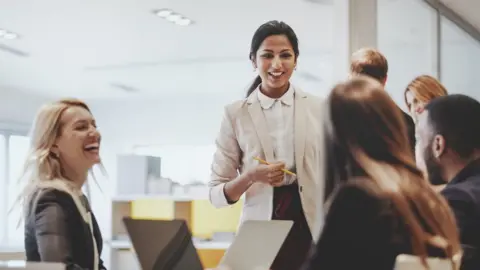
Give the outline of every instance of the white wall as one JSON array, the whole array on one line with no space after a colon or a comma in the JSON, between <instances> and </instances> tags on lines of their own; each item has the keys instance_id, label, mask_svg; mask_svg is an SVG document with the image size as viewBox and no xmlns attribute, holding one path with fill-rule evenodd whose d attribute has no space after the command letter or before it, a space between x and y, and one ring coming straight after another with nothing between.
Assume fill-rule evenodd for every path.
<instances>
[{"instance_id":1,"label":"white wall","mask_svg":"<svg viewBox=\"0 0 480 270\"><path fill-rule=\"evenodd\" d=\"M390 44L383 44L381 43L379 47L381 51L386 57L389 63L389 69L386 90L400 107L405 110L406 110L404 99L404 91L409 83L417 76L425 74L436 76L434 67L432 66L431 61L432 57L427 53L428 50L421 45L411 44L400 44L396 45Z\"/></svg>"},{"instance_id":2,"label":"white wall","mask_svg":"<svg viewBox=\"0 0 480 270\"><path fill-rule=\"evenodd\" d=\"M116 155L120 153L132 153L134 145L176 146L207 146L213 144L219 128L224 106L230 102L242 97L242 93L225 93L225 95L195 95L184 97L173 96L160 99L152 99L146 100L141 98L126 100L104 100L88 102L97 121L98 126L102 136L101 154L108 176L98 178L107 197L114 194L116 185Z\"/></svg>"},{"instance_id":3,"label":"white wall","mask_svg":"<svg viewBox=\"0 0 480 270\"><path fill-rule=\"evenodd\" d=\"M36 113L40 106L49 100L49 98L33 94L6 88L2 88L0 85L0 128L13 129L28 129L30 126Z\"/></svg>"},{"instance_id":4,"label":"white wall","mask_svg":"<svg viewBox=\"0 0 480 270\"><path fill-rule=\"evenodd\" d=\"M462 93L470 95L480 100L480 92L478 88L480 84L480 76L478 76L478 71L480 68L480 42L467 35L464 31L459 28L450 21L446 19L442 19L441 23L442 27L442 56L441 67L442 81L450 93Z\"/></svg>"},{"instance_id":5,"label":"white wall","mask_svg":"<svg viewBox=\"0 0 480 270\"><path fill-rule=\"evenodd\" d=\"M441 19L441 59L437 59L437 20L435 10L425 3L417 0L394 1L384 0L378 0L378 47L385 55L389 62L389 76L386 88L400 106L405 109L403 97L403 93L409 82L419 75L426 74L438 77L437 66L439 61L441 65L440 72L441 81L450 93L461 93L473 96L478 99L480 95L476 88L480 82L480 78L477 74L480 57L480 43L470 37L463 31L445 18Z\"/></svg>"},{"instance_id":6,"label":"white wall","mask_svg":"<svg viewBox=\"0 0 480 270\"><path fill-rule=\"evenodd\" d=\"M114 143L119 151L124 151L134 145L157 144L163 144L167 145L176 144L182 145L189 144L210 144L214 138L222 116L222 109L226 104L235 99L235 95L213 96L194 95L183 97L170 97L150 99L138 99L89 102L103 136L104 142L110 144ZM241 98L240 93L236 98Z\"/></svg>"},{"instance_id":7,"label":"white wall","mask_svg":"<svg viewBox=\"0 0 480 270\"><path fill-rule=\"evenodd\" d=\"M404 90L411 80L420 75L426 74L436 76L436 40L435 36L436 32L436 13L431 7L419 0L406 0L398 1L378 0L377 33L378 31L377 44L379 49L386 57L389 63L389 69L386 89L401 108L405 110L406 108L403 96Z\"/></svg>"},{"instance_id":8,"label":"white wall","mask_svg":"<svg viewBox=\"0 0 480 270\"><path fill-rule=\"evenodd\" d=\"M219 128L224 106L231 102L244 98L245 91L241 86L239 91L229 93L227 89L224 94L202 94L180 95L171 94L162 98L137 98L117 100L98 100L88 101L97 120L98 124L106 143L115 145L118 151L130 150L132 145L160 144L165 145L205 145L213 143ZM325 95L329 87L322 85L320 90L314 86L304 84L306 88L301 87L305 91L319 95Z\"/></svg>"},{"instance_id":9,"label":"white wall","mask_svg":"<svg viewBox=\"0 0 480 270\"><path fill-rule=\"evenodd\" d=\"M36 112L40 106L48 100L47 98L40 96L23 92L0 86L0 130L21 134L27 134ZM8 206L8 201L12 196L12 190L8 188L9 175L6 175L7 170L3 166L5 161L4 157L0 157L0 220L2 220L0 227L0 239L3 238L8 226L12 227L10 221L14 220L15 224L19 220L15 217L18 215L13 214L7 218ZM19 238L15 236L22 235L23 234L15 234L15 232L9 232L8 238L11 239ZM20 156L24 149L15 149L9 149ZM15 191L13 195L14 197L18 195L17 191L14 188ZM4 241L0 246L5 245ZM9 180L16 181L16 179L11 179ZM12 158L10 162L16 159ZM10 192L10 196L6 195ZM17 164L11 164L14 166Z\"/></svg>"}]
</instances>

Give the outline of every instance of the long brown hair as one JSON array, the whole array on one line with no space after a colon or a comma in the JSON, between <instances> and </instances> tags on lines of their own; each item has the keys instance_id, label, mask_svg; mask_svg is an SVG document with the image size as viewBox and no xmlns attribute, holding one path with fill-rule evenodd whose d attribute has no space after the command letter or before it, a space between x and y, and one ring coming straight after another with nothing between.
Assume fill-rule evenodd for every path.
<instances>
[{"instance_id":1,"label":"long brown hair","mask_svg":"<svg viewBox=\"0 0 480 270\"><path fill-rule=\"evenodd\" d=\"M431 76L427 75L422 75L417 77L410 82L406 88L404 92L404 100L407 107L410 111L411 104L408 103L407 98L407 93L411 92L418 101L423 103L427 103L433 99L442 96L446 96L448 93L447 89L435 78Z\"/></svg>"},{"instance_id":2,"label":"long brown hair","mask_svg":"<svg viewBox=\"0 0 480 270\"><path fill-rule=\"evenodd\" d=\"M390 200L411 233L411 239L413 254L422 258L423 264L427 267L426 257L428 257L427 246L431 245L443 249L447 257L453 260L454 256L460 251L459 238L454 217L445 199L438 194L432 189L420 170L416 168L413 156L409 147L406 124L400 110L379 82L365 76L360 76L335 86L329 97L329 116L332 124L331 128L336 146L344 150L343 168L350 165L367 178L378 190L381 196ZM342 175L344 181L348 181L352 177L347 174Z\"/></svg>"}]
</instances>

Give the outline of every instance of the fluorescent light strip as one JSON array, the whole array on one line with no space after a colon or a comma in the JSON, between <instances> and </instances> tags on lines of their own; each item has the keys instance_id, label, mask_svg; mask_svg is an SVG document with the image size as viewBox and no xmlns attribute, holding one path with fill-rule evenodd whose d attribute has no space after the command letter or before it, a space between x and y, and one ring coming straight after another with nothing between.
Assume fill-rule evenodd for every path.
<instances>
[{"instance_id":1,"label":"fluorescent light strip","mask_svg":"<svg viewBox=\"0 0 480 270\"><path fill-rule=\"evenodd\" d=\"M0 28L0 38L9 40L18 39L19 37L19 35L10 31L3 29Z\"/></svg>"},{"instance_id":2,"label":"fluorescent light strip","mask_svg":"<svg viewBox=\"0 0 480 270\"><path fill-rule=\"evenodd\" d=\"M154 14L172 23L182 26L187 26L193 24L192 20L184 16L169 9L160 9L154 11Z\"/></svg>"}]
</instances>

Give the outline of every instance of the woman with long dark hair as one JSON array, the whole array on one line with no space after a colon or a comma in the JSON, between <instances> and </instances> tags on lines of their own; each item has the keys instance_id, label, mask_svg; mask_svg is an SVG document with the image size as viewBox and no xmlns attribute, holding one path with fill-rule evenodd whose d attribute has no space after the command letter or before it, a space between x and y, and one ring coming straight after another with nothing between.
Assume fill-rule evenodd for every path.
<instances>
[{"instance_id":1,"label":"woman with long dark hair","mask_svg":"<svg viewBox=\"0 0 480 270\"><path fill-rule=\"evenodd\" d=\"M409 254L419 256L425 266L427 257L438 257L450 259L454 265L454 256L460 253L460 245L454 217L446 201L432 189L420 170L416 167L413 155L410 150L404 119L399 109L379 82L363 76L359 76L338 85L333 89L328 99L326 145L330 147L327 160L329 165L325 186L325 197L328 197L325 221L321 235L306 269L354 269L385 270L394 268L396 257L400 254Z\"/></svg>"},{"instance_id":2,"label":"woman with long dark hair","mask_svg":"<svg viewBox=\"0 0 480 270\"><path fill-rule=\"evenodd\" d=\"M245 194L245 200L241 222L251 219L260 220L293 220L294 224L272 266L273 270L287 270L298 269L305 259L317 232L314 228L317 210L316 198L322 194L316 194L318 180L323 179L322 152L317 143L323 134L321 123L322 101L318 98L306 93L290 83L290 78L296 67L299 54L298 39L292 28L283 22L271 21L260 26L253 36L249 57L258 75L248 92L246 98L235 102L226 106L220 132L216 140L217 148L211 168L212 174L210 184L210 200L215 207L225 207L236 202ZM294 174L285 173L285 169Z\"/></svg>"}]
</instances>

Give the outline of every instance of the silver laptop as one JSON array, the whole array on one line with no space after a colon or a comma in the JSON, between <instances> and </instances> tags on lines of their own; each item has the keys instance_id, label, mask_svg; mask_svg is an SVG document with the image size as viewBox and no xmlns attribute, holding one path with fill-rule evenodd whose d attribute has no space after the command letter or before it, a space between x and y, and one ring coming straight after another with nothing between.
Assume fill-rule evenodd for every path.
<instances>
[{"instance_id":1,"label":"silver laptop","mask_svg":"<svg viewBox=\"0 0 480 270\"><path fill-rule=\"evenodd\" d=\"M0 261L0 270L65 270L66 266L62 263L44 262L36 262L14 261Z\"/></svg>"},{"instance_id":2,"label":"silver laptop","mask_svg":"<svg viewBox=\"0 0 480 270\"><path fill-rule=\"evenodd\" d=\"M188 228L187 223L183 220L169 220L171 221L162 220L134 219L129 217L124 217L123 221L142 269L147 270L203 270L204 268L193 244L191 234Z\"/></svg>"},{"instance_id":3,"label":"silver laptop","mask_svg":"<svg viewBox=\"0 0 480 270\"><path fill-rule=\"evenodd\" d=\"M293 225L293 221L276 220L266 221L247 220L241 225L235 238L223 257L220 263L221 266L226 266L232 270L267 270L269 269Z\"/></svg>"}]
</instances>

